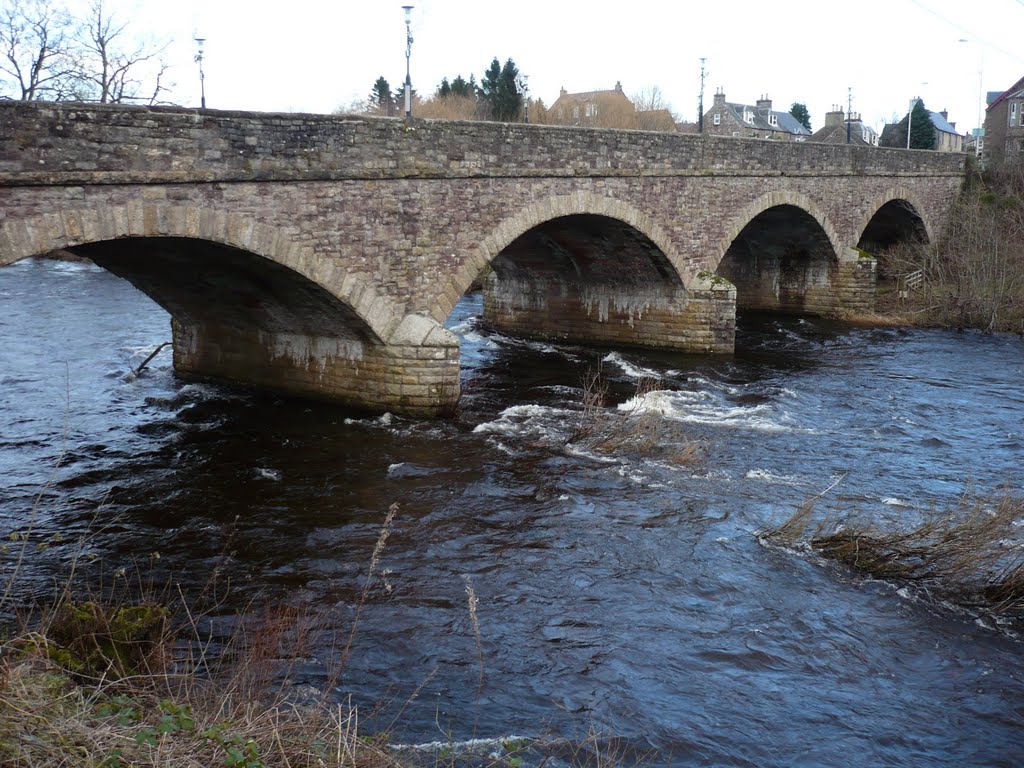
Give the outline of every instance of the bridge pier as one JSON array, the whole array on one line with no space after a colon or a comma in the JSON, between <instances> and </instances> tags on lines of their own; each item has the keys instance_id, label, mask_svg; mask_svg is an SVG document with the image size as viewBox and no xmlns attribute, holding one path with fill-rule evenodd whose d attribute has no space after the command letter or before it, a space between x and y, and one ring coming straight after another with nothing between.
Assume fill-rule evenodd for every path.
<instances>
[{"instance_id":1,"label":"bridge pier","mask_svg":"<svg viewBox=\"0 0 1024 768\"><path fill-rule=\"evenodd\" d=\"M368 411L387 412L417 417L446 416L453 411L459 396L459 339L428 318L409 314L384 345L357 339L277 332L204 324L192 324L172 319L175 369L180 375L237 382L291 395L335 402Z\"/></svg>"},{"instance_id":2,"label":"bridge pier","mask_svg":"<svg viewBox=\"0 0 1024 768\"><path fill-rule=\"evenodd\" d=\"M735 284L739 308L761 311L803 314L830 315L845 312L872 312L875 306L876 260L855 248L845 248L839 260L829 255L816 257L806 252L783 253L760 251L735 257L731 250L719 267L719 274Z\"/></svg>"},{"instance_id":3,"label":"bridge pier","mask_svg":"<svg viewBox=\"0 0 1024 768\"><path fill-rule=\"evenodd\" d=\"M728 281L720 277L701 274L688 289L673 285L590 284L577 280L537 281L503 278L493 271L484 282L484 321L496 329L521 336L579 342L667 349L688 352L732 353L734 347L736 290Z\"/></svg>"}]
</instances>

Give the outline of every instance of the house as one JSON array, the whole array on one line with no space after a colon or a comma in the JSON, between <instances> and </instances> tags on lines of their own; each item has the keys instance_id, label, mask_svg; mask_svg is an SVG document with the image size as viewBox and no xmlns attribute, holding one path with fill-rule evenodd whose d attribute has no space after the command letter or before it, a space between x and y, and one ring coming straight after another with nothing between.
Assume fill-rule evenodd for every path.
<instances>
[{"instance_id":1,"label":"house","mask_svg":"<svg viewBox=\"0 0 1024 768\"><path fill-rule=\"evenodd\" d=\"M940 112L926 110L930 120L935 128L935 134L934 143L931 149L943 152L964 152L964 137L957 132L955 122L948 121L948 112L944 110ZM881 134L880 145L887 147L906 147L906 134L907 116L901 122L886 124Z\"/></svg>"},{"instance_id":2,"label":"house","mask_svg":"<svg viewBox=\"0 0 1024 768\"><path fill-rule=\"evenodd\" d=\"M806 139L810 142L834 144L844 144L849 143L858 145L877 146L879 142L878 134L872 127L863 122L860 114L851 113L848 120L841 106L834 105L831 111L825 114L825 125Z\"/></svg>"},{"instance_id":3,"label":"house","mask_svg":"<svg viewBox=\"0 0 1024 768\"><path fill-rule=\"evenodd\" d=\"M639 110L624 93L621 82L616 82L614 89L571 93L562 88L559 97L548 110L548 121L554 124L659 131L676 131L676 125L670 110L665 109Z\"/></svg>"},{"instance_id":4,"label":"house","mask_svg":"<svg viewBox=\"0 0 1024 768\"><path fill-rule=\"evenodd\" d=\"M948 113L945 109L940 112L929 111L929 116L936 129L935 149L944 152L964 152L964 137L957 132L955 122L948 121Z\"/></svg>"},{"instance_id":5,"label":"house","mask_svg":"<svg viewBox=\"0 0 1024 768\"><path fill-rule=\"evenodd\" d=\"M741 137L764 138L791 141L806 141L812 133L788 112L773 111L772 100L766 96L762 96L754 105L727 102L723 89L719 89L714 96L713 106L703 115L703 131L710 134Z\"/></svg>"},{"instance_id":6,"label":"house","mask_svg":"<svg viewBox=\"0 0 1024 768\"><path fill-rule=\"evenodd\" d=\"M984 131L983 157L988 165L998 165L1024 162L1024 78L1022 78L1004 92L992 92L988 94Z\"/></svg>"}]
</instances>

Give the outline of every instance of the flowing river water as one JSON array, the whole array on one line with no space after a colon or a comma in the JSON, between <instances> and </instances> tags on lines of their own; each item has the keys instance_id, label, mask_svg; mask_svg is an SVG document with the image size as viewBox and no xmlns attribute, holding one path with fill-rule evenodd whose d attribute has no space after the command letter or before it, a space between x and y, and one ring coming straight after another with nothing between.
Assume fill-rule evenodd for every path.
<instances>
[{"instance_id":1,"label":"flowing river water","mask_svg":"<svg viewBox=\"0 0 1024 768\"><path fill-rule=\"evenodd\" d=\"M448 323L462 337L464 394L459 418L437 422L378 417L174 377L168 348L136 379L127 374L169 335L169 316L127 283L91 265L29 259L0 271L0 534L27 532L50 547L31 550L16 574L18 603L49 593L85 540L86 558L112 574L142 570L198 596L214 577L231 586L219 608L225 617L252 605L285 605L316 617L321 633L299 672L310 689L329 684L341 646L353 642L334 695L360 705L366 729L387 729L393 741L410 743L511 735L575 737L591 729L618 735L635 751L655 750L665 764L725 766L1010 766L1024 764L1024 645L1008 627L920 599L896 585L868 580L803 552L762 546L754 534L834 483L817 508L823 513L861 513L896 524L951 502L969 485L983 490L1024 481L1024 340L1013 337L849 326L815 319L745 319L734 356L710 357L527 342L492 333L478 325L479 297L466 296ZM570 442L587 373L599 370L609 387L608 421L645 408L659 450L595 452ZM400 504L374 577L363 594L370 559L389 505ZM699 440L703 456L696 465L675 463L671 446ZM634 399L636 382L646 377L661 383ZM3 579L12 579L13 555L7 554ZM467 584L479 600L471 616Z\"/></svg>"}]
</instances>

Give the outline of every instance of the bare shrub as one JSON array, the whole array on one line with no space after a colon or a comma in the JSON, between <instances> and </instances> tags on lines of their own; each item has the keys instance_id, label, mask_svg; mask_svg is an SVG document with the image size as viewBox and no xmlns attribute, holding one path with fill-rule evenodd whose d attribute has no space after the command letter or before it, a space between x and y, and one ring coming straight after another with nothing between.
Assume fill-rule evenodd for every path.
<instances>
[{"instance_id":1,"label":"bare shrub","mask_svg":"<svg viewBox=\"0 0 1024 768\"><path fill-rule=\"evenodd\" d=\"M416 106L414 113L417 117L426 118L453 120L480 120L480 104L476 98L469 96L449 95L443 97L437 96L423 101Z\"/></svg>"},{"instance_id":2,"label":"bare shrub","mask_svg":"<svg viewBox=\"0 0 1024 768\"><path fill-rule=\"evenodd\" d=\"M892 249L880 259L886 270L910 271L924 268L926 279L921 293L910 298L928 321L951 327L970 327L988 331L1009 331L1024 332L1024 250L1020 245L1024 236L1024 171L1012 168L976 177L965 188L954 206L947 229L935 244L906 245Z\"/></svg>"},{"instance_id":3,"label":"bare shrub","mask_svg":"<svg viewBox=\"0 0 1024 768\"><path fill-rule=\"evenodd\" d=\"M633 406L624 410L607 408L608 384L598 373L588 372L582 381L581 406L576 422L565 443L602 455L631 454L658 458L679 465L689 465L697 463L703 459L703 444L689 438L678 424L644 407L645 398L663 388L662 382L655 378L642 378L637 381L631 402Z\"/></svg>"},{"instance_id":4,"label":"bare shrub","mask_svg":"<svg viewBox=\"0 0 1024 768\"><path fill-rule=\"evenodd\" d=\"M790 546L804 542L824 557L838 561L870 576L915 585L922 594L986 613L1024 619L1024 544L1016 526L1024 517L1024 498L1005 492L993 498L965 494L950 508L927 515L923 522L904 529L887 529L870 520L837 518L818 522L811 535L813 500L803 503L792 516L779 525L759 532L760 541Z\"/></svg>"}]
</instances>

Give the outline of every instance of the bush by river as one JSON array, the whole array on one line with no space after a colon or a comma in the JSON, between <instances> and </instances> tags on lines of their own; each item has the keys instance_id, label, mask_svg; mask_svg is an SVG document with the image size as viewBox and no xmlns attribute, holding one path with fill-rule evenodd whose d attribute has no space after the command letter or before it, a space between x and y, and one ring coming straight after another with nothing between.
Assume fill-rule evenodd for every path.
<instances>
[{"instance_id":1,"label":"bush by river","mask_svg":"<svg viewBox=\"0 0 1024 768\"><path fill-rule=\"evenodd\" d=\"M1024 171L1024 167L971 174L955 206L947 230L933 243L904 243L879 256L880 276L895 279L880 282L879 310L884 315L895 316L911 324L959 328L974 328L989 332L1024 332ZM897 276L910 274L919 270L924 278L919 287L900 294Z\"/></svg>"}]
</instances>

